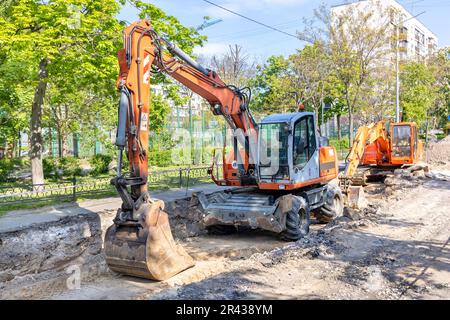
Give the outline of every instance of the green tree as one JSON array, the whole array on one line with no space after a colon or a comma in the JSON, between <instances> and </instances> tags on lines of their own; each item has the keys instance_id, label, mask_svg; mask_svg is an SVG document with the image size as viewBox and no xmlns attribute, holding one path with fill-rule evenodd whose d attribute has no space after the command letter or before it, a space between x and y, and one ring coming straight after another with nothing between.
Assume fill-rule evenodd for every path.
<instances>
[{"instance_id":1,"label":"green tree","mask_svg":"<svg viewBox=\"0 0 450 320\"><path fill-rule=\"evenodd\" d=\"M365 2L358 6L349 6L336 15L330 15L326 7L322 6L315 11L315 17L311 20L307 21L305 30L299 33L299 37L304 40L313 43L320 40L328 47L334 75L342 85L343 89L341 98L344 99L348 115L350 133L349 138L350 145L353 141L354 119L356 114L361 111L360 106L367 102L366 97L375 91L377 87L373 82L380 65L386 64L386 60L391 51L388 45L390 41L390 11L381 9L379 1L371 4ZM373 23L374 18L385 23ZM367 5L371 7L363 7Z\"/></svg>"},{"instance_id":2,"label":"green tree","mask_svg":"<svg viewBox=\"0 0 450 320\"><path fill-rule=\"evenodd\" d=\"M400 77L401 79L401 84L400 101L403 112L403 119L406 121L415 121L420 126L426 119L428 111L434 106L437 95L437 89L435 86L435 80L432 66L428 66L424 63L412 61L405 64L402 69Z\"/></svg>"},{"instance_id":3,"label":"green tree","mask_svg":"<svg viewBox=\"0 0 450 320\"><path fill-rule=\"evenodd\" d=\"M33 183L43 183L42 158L43 140L42 129L44 119L48 125L59 129L59 140L64 141L69 133L99 133L98 123L109 126L115 126L117 96L114 89L118 70L116 53L122 44L122 31L124 24L115 18L125 0L53 0L46 1L30 0L11 0L2 2L0 9L0 63L6 61L19 63L23 68L15 70L28 90L26 97L33 97L29 102L24 100L26 112L30 118L30 154L32 169ZM140 18L150 17L155 30L177 44L186 52L191 53L194 46L202 44L204 37L200 36L195 29L185 27L176 19L155 6L141 1L128 1L140 10ZM162 73L153 78L153 83L172 83ZM18 94L0 93L2 106ZM9 84L15 81L11 76L3 80ZM7 109L4 113L10 113Z\"/></svg>"},{"instance_id":4,"label":"green tree","mask_svg":"<svg viewBox=\"0 0 450 320\"><path fill-rule=\"evenodd\" d=\"M79 86L85 83L96 81L95 77L99 72L93 74L92 69L98 69L103 65L102 54L109 49L117 47L116 43L120 40L120 26L114 16L119 12L120 6L115 0L52 0L43 2L34 0L16 0L6 9L7 13L0 18L0 27L3 31L0 40L0 45L7 47L9 52L25 60L25 55L30 69L29 80L34 92L34 96L31 106L30 133L30 154L33 184L43 184L42 151L43 147L42 126L42 120L43 108L49 83L55 82L59 75L63 74ZM77 79L72 76L77 74L76 70L83 71L84 77Z\"/></svg>"},{"instance_id":5,"label":"green tree","mask_svg":"<svg viewBox=\"0 0 450 320\"><path fill-rule=\"evenodd\" d=\"M286 112L293 109L293 105L289 85L289 66L288 61L281 56L271 56L264 65L257 66L256 76L252 82L251 80L251 85L254 90L254 97L252 101L252 110L261 113L277 113Z\"/></svg>"},{"instance_id":6,"label":"green tree","mask_svg":"<svg viewBox=\"0 0 450 320\"><path fill-rule=\"evenodd\" d=\"M292 72L290 77L292 85L290 86L301 96L300 100L304 103L308 103L312 108L316 115L316 125L318 128L319 122L319 117L326 95L326 85L330 76L332 71L330 58L327 52L324 43L317 41L314 44L306 46L296 54L289 56L289 60Z\"/></svg>"},{"instance_id":7,"label":"green tree","mask_svg":"<svg viewBox=\"0 0 450 320\"><path fill-rule=\"evenodd\" d=\"M436 89L436 96L435 103L430 112L431 121L434 128L439 127L444 127L448 121L448 116L450 113L450 48L444 48L440 50L430 59L429 63L432 67L435 82L434 86Z\"/></svg>"},{"instance_id":8,"label":"green tree","mask_svg":"<svg viewBox=\"0 0 450 320\"><path fill-rule=\"evenodd\" d=\"M325 88L326 96L324 100L332 106L325 114L325 119L328 120L335 116L336 117L337 131L338 140L342 140L342 129L341 122L342 116L344 116L348 113L345 99L344 98L344 87L341 81L336 77L334 73L331 73L327 79L325 83Z\"/></svg>"}]
</instances>

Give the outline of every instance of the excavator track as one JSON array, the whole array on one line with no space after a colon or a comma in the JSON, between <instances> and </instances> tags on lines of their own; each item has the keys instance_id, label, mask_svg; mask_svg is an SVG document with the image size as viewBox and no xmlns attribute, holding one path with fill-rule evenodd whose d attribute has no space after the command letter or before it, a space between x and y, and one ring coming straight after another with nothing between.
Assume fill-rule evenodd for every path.
<instances>
[{"instance_id":1,"label":"excavator track","mask_svg":"<svg viewBox=\"0 0 450 320\"><path fill-rule=\"evenodd\" d=\"M358 170L353 176L349 178L351 180L351 184L354 186L367 186L368 178L369 173L370 175L370 169L364 168L362 170L358 169Z\"/></svg>"}]
</instances>

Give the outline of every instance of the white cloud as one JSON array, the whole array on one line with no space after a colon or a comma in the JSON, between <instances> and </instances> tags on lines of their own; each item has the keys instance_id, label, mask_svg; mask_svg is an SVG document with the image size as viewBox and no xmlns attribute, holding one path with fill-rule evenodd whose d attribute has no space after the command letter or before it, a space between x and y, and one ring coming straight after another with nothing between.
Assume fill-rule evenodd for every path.
<instances>
[{"instance_id":1,"label":"white cloud","mask_svg":"<svg viewBox=\"0 0 450 320\"><path fill-rule=\"evenodd\" d=\"M210 42L212 43L207 43L202 47L198 47L194 48L194 53L197 55L202 55L206 56L219 55L226 53L228 49L228 44L222 43L218 43Z\"/></svg>"}]
</instances>

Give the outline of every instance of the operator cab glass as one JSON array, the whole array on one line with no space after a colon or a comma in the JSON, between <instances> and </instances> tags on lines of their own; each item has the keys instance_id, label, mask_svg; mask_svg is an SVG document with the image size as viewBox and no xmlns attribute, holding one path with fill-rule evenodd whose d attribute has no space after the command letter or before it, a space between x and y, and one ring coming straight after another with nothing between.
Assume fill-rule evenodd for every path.
<instances>
[{"instance_id":1,"label":"operator cab glass","mask_svg":"<svg viewBox=\"0 0 450 320\"><path fill-rule=\"evenodd\" d=\"M306 116L299 119L296 123L294 127L293 165L300 169L304 167L312 156L316 149L316 139L314 129L314 120L312 116Z\"/></svg>"},{"instance_id":2,"label":"operator cab glass","mask_svg":"<svg viewBox=\"0 0 450 320\"><path fill-rule=\"evenodd\" d=\"M285 123L266 123L260 125L259 131L260 133L260 147L259 153L260 157L259 164L261 178L266 178L289 179L288 150L289 124Z\"/></svg>"},{"instance_id":3,"label":"operator cab glass","mask_svg":"<svg viewBox=\"0 0 450 320\"><path fill-rule=\"evenodd\" d=\"M392 157L411 157L411 127L408 125L393 125L392 146Z\"/></svg>"}]
</instances>

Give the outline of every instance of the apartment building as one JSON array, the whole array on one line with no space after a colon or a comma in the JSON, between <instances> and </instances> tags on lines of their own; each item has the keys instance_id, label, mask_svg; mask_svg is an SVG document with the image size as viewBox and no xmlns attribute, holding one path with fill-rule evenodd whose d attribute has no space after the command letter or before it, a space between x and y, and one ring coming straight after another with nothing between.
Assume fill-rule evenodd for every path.
<instances>
[{"instance_id":1,"label":"apartment building","mask_svg":"<svg viewBox=\"0 0 450 320\"><path fill-rule=\"evenodd\" d=\"M375 10L371 23L375 26L378 23L389 23L393 36L397 32L396 28L398 28L399 36L400 58L403 60L420 60L425 58L429 55L435 53L438 49L438 39L436 35L421 22L419 20L420 16L417 18L412 14L398 2L394 0L363 0L331 7L331 13L332 17L338 17L348 11L349 5L356 9L352 12L367 12L370 10ZM386 12L390 12L389 21L386 21Z\"/></svg>"}]
</instances>

